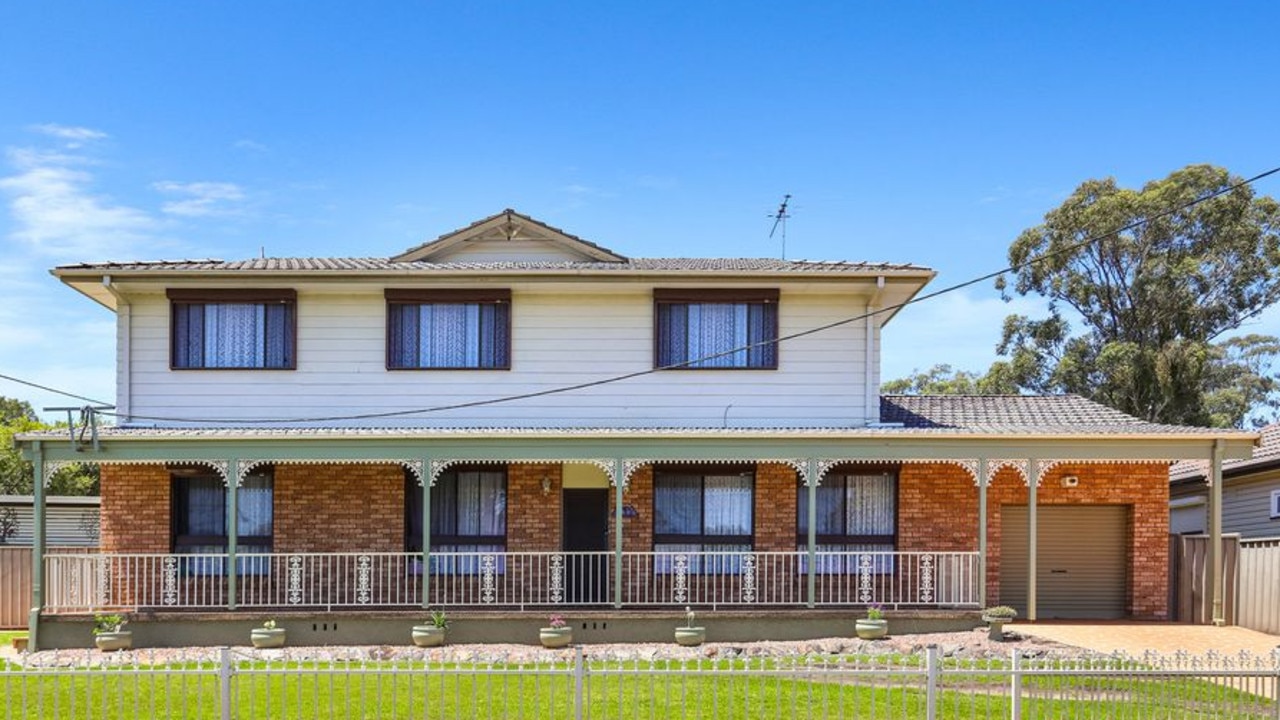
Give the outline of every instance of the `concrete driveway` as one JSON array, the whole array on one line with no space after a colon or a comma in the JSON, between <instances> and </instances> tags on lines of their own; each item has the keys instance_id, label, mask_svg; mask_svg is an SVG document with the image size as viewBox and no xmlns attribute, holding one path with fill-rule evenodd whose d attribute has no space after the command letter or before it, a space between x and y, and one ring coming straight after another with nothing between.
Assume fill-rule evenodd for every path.
<instances>
[{"instance_id":1,"label":"concrete driveway","mask_svg":"<svg viewBox=\"0 0 1280 720\"><path fill-rule=\"evenodd\" d=\"M1120 651L1130 655L1139 655L1148 650L1170 653L1182 650L1194 654L1202 654L1211 650L1224 654L1235 654L1243 650L1256 655L1267 656L1280 648L1280 637L1235 626L1220 627L1172 623L1098 622L1046 622L1006 624L1006 629L1025 635L1037 637L1105 653Z\"/></svg>"}]
</instances>

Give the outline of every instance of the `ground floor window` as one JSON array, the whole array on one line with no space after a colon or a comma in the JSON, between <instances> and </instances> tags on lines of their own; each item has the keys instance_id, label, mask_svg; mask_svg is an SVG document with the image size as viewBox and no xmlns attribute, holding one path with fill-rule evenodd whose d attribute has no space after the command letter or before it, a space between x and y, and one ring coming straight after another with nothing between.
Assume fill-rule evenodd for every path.
<instances>
[{"instance_id":1,"label":"ground floor window","mask_svg":"<svg viewBox=\"0 0 1280 720\"><path fill-rule=\"evenodd\" d=\"M654 475L654 550L658 553L698 553L689 558L689 571L697 573L734 573L740 568L740 553L751 551L753 539L754 471L729 468L710 468L703 471L658 468ZM660 554L655 559L655 571L670 572L674 569L674 556Z\"/></svg>"},{"instance_id":2,"label":"ground floor window","mask_svg":"<svg viewBox=\"0 0 1280 720\"><path fill-rule=\"evenodd\" d=\"M223 573L223 558L207 556L228 553L227 506L228 491L221 477L201 469L179 468L172 472L171 547L174 554L198 556L184 559L179 570L188 575L219 575ZM236 515L237 553L247 555L272 553L273 543L273 473L271 469L262 469L246 475L237 491ZM268 572L269 559L264 557L237 557L238 574L264 574Z\"/></svg>"},{"instance_id":3,"label":"ground floor window","mask_svg":"<svg viewBox=\"0 0 1280 720\"><path fill-rule=\"evenodd\" d=\"M482 555L486 553L505 553L507 546L507 474L505 466L464 467L442 471L431 491L431 554L432 572L438 574L478 574L486 569ZM422 552L423 489L412 476L406 475L406 551ZM505 561L500 555L493 570L503 573Z\"/></svg>"},{"instance_id":4,"label":"ground floor window","mask_svg":"<svg viewBox=\"0 0 1280 720\"><path fill-rule=\"evenodd\" d=\"M896 548L897 512L897 475L895 470L857 473L828 473L816 490L816 539L818 552L864 553L893 552ZM807 550L809 522L809 492L801 482L798 486L797 546L801 550ZM858 558L852 556L827 555L819 556L816 573L844 573L858 571ZM880 573L892 572L892 556L872 556L873 571ZM806 572L808 560L806 556L802 562Z\"/></svg>"}]
</instances>

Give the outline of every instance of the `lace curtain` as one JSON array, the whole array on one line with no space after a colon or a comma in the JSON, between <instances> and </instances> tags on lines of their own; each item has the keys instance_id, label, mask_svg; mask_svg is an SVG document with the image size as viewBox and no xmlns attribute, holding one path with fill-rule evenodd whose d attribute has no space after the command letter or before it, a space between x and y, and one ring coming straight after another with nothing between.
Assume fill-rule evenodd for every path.
<instances>
[{"instance_id":1,"label":"lace curtain","mask_svg":"<svg viewBox=\"0 0 1280 720\"><path fill-rule=\"evenodd\" d=\"M474 303L430 303L426 304L395 304L390 306L390 365L399 368L480 368L501 367L507 364L507 318L510 307L506 304Z\"/></svg>"}]
</instances>

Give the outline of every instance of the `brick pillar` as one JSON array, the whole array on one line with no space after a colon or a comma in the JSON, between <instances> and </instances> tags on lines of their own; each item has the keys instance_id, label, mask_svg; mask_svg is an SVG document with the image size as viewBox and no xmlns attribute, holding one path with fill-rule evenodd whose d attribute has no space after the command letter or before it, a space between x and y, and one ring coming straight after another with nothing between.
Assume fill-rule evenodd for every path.
<instances>
[{"instance_id":1,"label":"brick pillar","mask_svg":"<svg viewBox=\"0 0 1280 720\"><path fill-rule=\"evenodd\" d=\"M507 511L507 532L508 550L517 552L530 551L553 551L561 549L562 533L562 465L558 463L513 463L508 466ZM551 484L549 493L544 494L542 488L543 477L549 479Z\"/></svg>"},{"instance_id":2,"label":"brick pillar","mask_svg":"<svg viewBox=\"0 0 1280 720\"><path fill-rule=\"evenodd\" d=\"M756 466L754 497L754 550L763 552L776 551L794 551L797 547L798 507L798 474L791 466L779 463L761 463Z\"/></svg>"}]
</instances>

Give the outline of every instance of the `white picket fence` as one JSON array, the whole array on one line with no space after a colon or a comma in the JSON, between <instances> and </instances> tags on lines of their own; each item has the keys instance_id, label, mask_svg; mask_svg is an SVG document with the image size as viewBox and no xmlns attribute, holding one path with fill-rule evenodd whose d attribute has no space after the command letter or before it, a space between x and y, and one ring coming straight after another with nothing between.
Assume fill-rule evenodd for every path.
<instances>
[{"instance_id":1,"label":"white picket fence","mask_svg":"<svg viewBox=\"0 0 1280 720\"><path fill-rule=\"evenodd\" d=\"M219 718L223 720L262 718L617 718L874 718L885 720L912 718L972 720L999 718L1251 718L1273 720L1280 716L1280 657L1185 655L1023 657L1016 652L1006 659L950 659L934 646L917 655L761 658L680 656L595 657L578 647L537 659L514 662L441 659L440 650L413 652L387 660L319 660L278 651L259 653L220 648L216 658L166 655L159 661L145 650L105 656L88 652L47 653L0 666L0 710L5 717L96 718Z\"/></svg>"}]
</instances>

